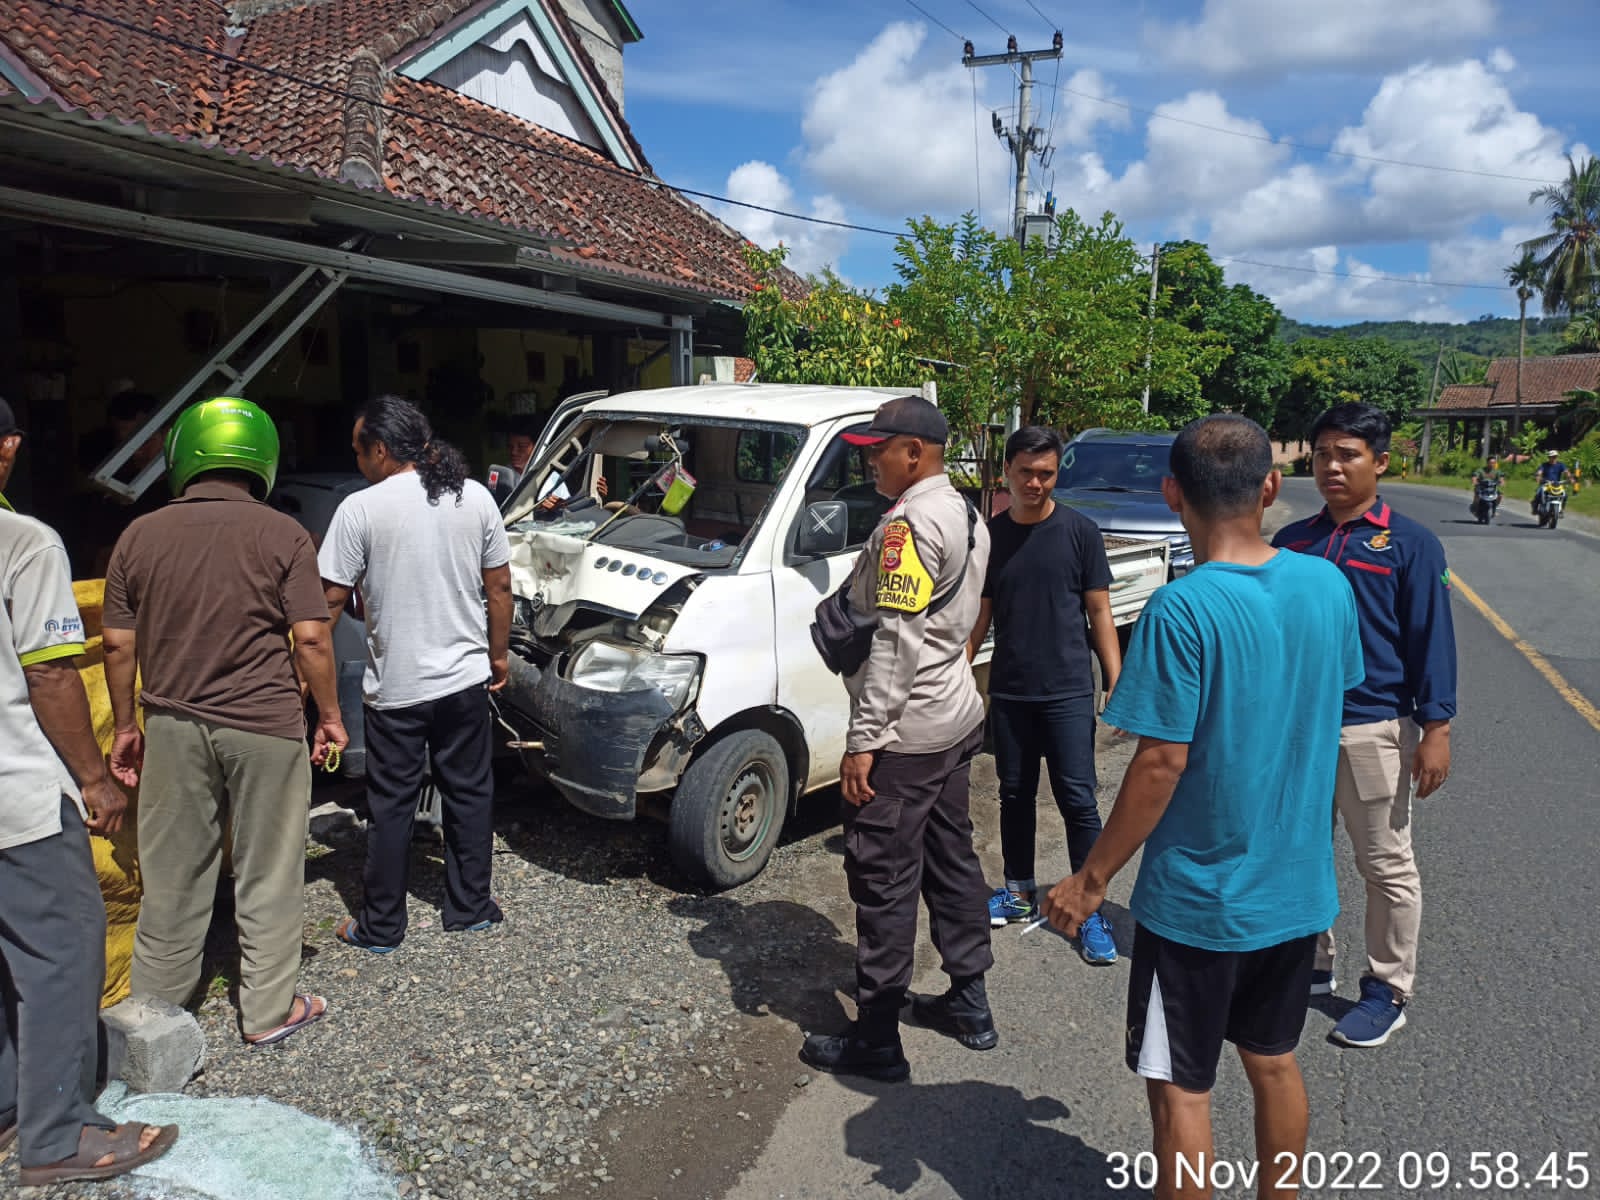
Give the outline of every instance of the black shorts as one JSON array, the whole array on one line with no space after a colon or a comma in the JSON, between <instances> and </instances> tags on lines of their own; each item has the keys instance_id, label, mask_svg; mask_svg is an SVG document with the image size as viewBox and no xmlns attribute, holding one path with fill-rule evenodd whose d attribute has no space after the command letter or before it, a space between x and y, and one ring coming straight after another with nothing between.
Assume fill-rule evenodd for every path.
<instances>
[{"instance_id":1,"label":"black shorts","mask_svg":"<svg viewBox=\"0 0 1600 1200\"><path fill-rule=\"evenodd\" d=\"M1171 941L1139 925L1136 929L1128 1004L1126 1061L1130 1069L1146 1078L1169 1081L1190 1091L1212 1090L1224 1040L1257 1055L1276 1056L1295 1050L1304 1026L1317 935L1313 934L1255 951L1230 952L1201 949Z\"/></svg>"}]
</instances>

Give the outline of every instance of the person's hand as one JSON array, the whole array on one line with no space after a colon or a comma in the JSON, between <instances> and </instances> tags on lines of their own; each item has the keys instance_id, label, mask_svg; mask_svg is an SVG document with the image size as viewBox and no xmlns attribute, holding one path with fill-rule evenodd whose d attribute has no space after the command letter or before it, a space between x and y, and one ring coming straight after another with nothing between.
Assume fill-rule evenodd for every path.
<instances>
[{"instance_id":1,"label":"person's hand","mask_svg":"<svg viewBox=\"0 0 1600 1200\"><path fill-rule=\"evenodd\" d=\"M845 800L853 806L859 808L874 798L875 792L868 781L875 759L875 752L868 751L860 753L846 753L841 760L841 786Z\"/></svg>"},{"instance_id":2,"label":"person's hand","mask_svg":"<svg viewBox=\"0 0 1600 1200\"><path fill-rule=\"evenodd\" d=\"M599 497L603 499L607 497L609 492L609 487L607 479L603 474L597 477L596 489Z\"/></svg>"},{"instance_id":3,"label":"person's hand","mask_svg":"<svg viewBox=\"0 0 1600 1200\"><path fill-rule=\"evenodd\" d=\"M1449 723L1443 723L1425 730L1420 741L1412 765L1412 776L1416 786L1416 794L1419 799L1428 797L1445 782L1449 774L1451 760Z\"/></svg>"},{"instance_id":4,"label":"person's hand","mask_svg":"<svg viewBox=\"0 0 1600 1200\"><path fill-rule=\"evenodd\" d=\"M100 779L86 784L82 787L82 798L89 815L86 824L89 830L99 835L108 837L121 829L127 804L126 796L108 774Z\"/></svg>"},{"instance_id":5,"label":"person's hand","mask_svg":"<svg viewBox=\"0 0 1600 1200\"><path fill-rule=\"evenodd\" d=\"M110 755L110 771L117 781L127 788L137 788L144 757L144 737L142 731L136 726L129 730L116 730Z\"/></svg>"},{"instance_id":6,"label":"person's hand","mask_svg":"<svg viewBox=\"0 0 1600 1200\"><path fill-rule=\"evenodd\" d=\"M492 693L501 691L507 684L509 677L509 663L508 656L491 657L491 678L487 689Z\"/></svg>"},{"instance_id":7,"label":"person's hand","mask_svg":"<svg viewBox=\"0 0 1600 1200\"><path fill-rule=\"evenodd\" d=\"M538 506L538 510L544 512L553 512L561 506L562 502L556 495L552 494L541 501Z\"/></svg>"},{"instance_id":8,"label":"person's hand","mask_svg":"<svg viewBox=\"0 0 1600 1200\"><path fill-rule=\"evenodd\" d=\"M1041 913L1052 926L1070 937L1077 935L1083 922L1100 909L1104 899L1104 889L1091 886L1083 873L1079 872L1061 881L1047 893L1041 905Z\"/></svg>"},{"instance_id":9,"label":"person's hand","mask_svg":"<svg viewBox=\"0 0 1600 1200\"><path fill-rule=\"evenodd\" d=\"M312 750L310 758L313 765L320 767L327 761L331 747L337 747L341 753L348 745L350 739L339 714L321 717L314 733Z\"/></svg>"}]
</instances>

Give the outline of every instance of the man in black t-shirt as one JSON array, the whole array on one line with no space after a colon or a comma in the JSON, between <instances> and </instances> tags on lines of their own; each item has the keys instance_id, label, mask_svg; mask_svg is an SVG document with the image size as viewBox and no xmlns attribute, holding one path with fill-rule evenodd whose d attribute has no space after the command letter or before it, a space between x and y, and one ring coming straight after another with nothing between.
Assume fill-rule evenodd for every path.
<instances>
[{"instance_id":1,"label":"man in black t-shirt","mask_svg":"<svg viewBox=\"0 0 1600 1200\"><path fill-rule=\"evenodd\" d=\"M1005 447L1005 475L1011 498L1011 509L989 520L991 548L979 617L969 645L969 658L977 652L993 622L996 638L990 670L990 715L1000 787L1001 839L1006 880L989 901L991 925L1030 920L1038 915L1034 872L1037 792L1041 757L1047 765L1052 793L1065 821L1071 870L1079 871L1101 832L1102 823L1097 804L1094 744L1096 719L1091 648L1100 661L1106 696L1111 694L1122 664L1109 596L1112 577L1100 531L1091 520L1055 502L1052 495L1063 447L1058 434L1038 427L1024 427L1011 436ZM1087 963L1114 963L1118 954L1109 924L1097 912L1081 924L1080 951Z\"/></svg>"}]
</instances>

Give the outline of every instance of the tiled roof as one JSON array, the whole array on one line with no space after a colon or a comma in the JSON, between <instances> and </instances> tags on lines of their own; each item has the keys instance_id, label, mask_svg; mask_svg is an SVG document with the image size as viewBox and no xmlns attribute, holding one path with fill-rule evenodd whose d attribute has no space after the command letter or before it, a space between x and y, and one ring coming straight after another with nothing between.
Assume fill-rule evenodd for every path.
<instances>
[{"instance_id":1,"label":"tiled roof","mask_svg":"<svg viewBox=\"0 0 1600 1200\"><path fill-rule=\"evenodd\" d=\"M1449 385L1442 390L1434 406L1438 409L1477 409L1489 407L1494 394L1494 387L1487 385Z\"/></svg>"},{"instance_id":2,"label":"tiled roof","mask_svg":"<svg viewBox=\"0 0 1600 1200\"><path fill-rule=\"evenodd\" d=\"M1570 391L1580 388L1593 389L1600 387L1600 354L1576 354L1525 358L1522 364L1522 402L1524 406L1554 406L1563 402ZM1486 382L1478 385L1451 385L1442 390L1434 406L1436 410L1502 408L1515 406L1517 401L1517 358L1507 357L1494 359L1486 370Z\"/></svg>"},{"instance_id":3,"label":"tiled roof","mask_svg":"<svg viewBox=\"0 0 1600 1200\"><path fill-rule=\"evenodd\" d=\"M572 247L550 253L585 270L739 301L754 282L743 264L741 236L703 209L644 176L625 171L588 147L434 84L410 80L392 71L414 47L487 5L488 0L317 0L292 6L279 0L240 0L231 12L212 0L94 0L98 12L255 65L235 65L213 55L173 47L34 0L9 0L0 7L0 40L51 88L61 104L109 120L256 156L323 176L367 184L556 240ZM597 70L574 35L576 57L614 113ZM496 141L445 127L439 121L506 140ZM551 16L569 30L559 4L551 4ZM231 22L253 15L240 37ZM391 104L415 116L379 108ZM355 96L329 95L323 86Z\"/></svg>"},{"instance_id":4,"label":"tiled roof","mask_svg":"<svg viewBox=\"0 0 1600 1200\"><path fill-rule=\"evenodd\" d=\"M1575 354L1527 358L1523 359L1522 388L1524 404L1549 404L1562 402L1569 391L1578 388L1593 389L1600 385L1600 354ZM1516 398L1517 358L1496 358L1487 369L1487 382L1495 388L1494 405L1514 404Z\"/></svg>"}]
</instances>

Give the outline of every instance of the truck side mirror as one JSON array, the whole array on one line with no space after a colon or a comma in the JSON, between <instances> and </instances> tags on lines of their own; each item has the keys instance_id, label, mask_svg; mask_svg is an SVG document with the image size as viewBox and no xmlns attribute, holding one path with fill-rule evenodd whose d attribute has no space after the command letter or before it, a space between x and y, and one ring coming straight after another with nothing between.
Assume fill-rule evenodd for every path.
<instances>
[{"instance_id":1,"label":"truck side mirror","mask_svg":"<svg viewBox=\"0 0 1600 1200\"><path fill-rule=\"evenodd\" d=\"M803 512L796 548L799 555L808 558L822 557L843 551L848 543L848 507L843 501L829 500L808 504Z\"/></svg>"}]
</instances>

